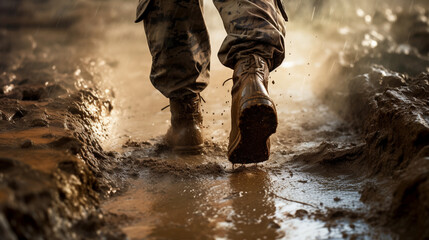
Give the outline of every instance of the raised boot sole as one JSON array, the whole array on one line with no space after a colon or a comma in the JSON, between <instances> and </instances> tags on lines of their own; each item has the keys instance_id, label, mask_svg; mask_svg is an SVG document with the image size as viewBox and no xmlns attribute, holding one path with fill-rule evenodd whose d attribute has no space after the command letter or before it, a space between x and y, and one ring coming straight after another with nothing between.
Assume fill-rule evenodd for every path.
<instances>
[{"instance_id":1,"label":"raised boot sole","mask_svg":"<svg viewBox=\"0 0 429 240\"><path fill-rule=\"evenodd\" d=\"M277 116L274 104L270 99L262 98L252 99L244 103L241 108L241 113L239 119L239 132L237 137L230 147L228 154L230 162L235 163L242 163L242 164L263 162L269 159L270 149L269 137L276 132L277 124Z\"/></svg>"}]
</instances>

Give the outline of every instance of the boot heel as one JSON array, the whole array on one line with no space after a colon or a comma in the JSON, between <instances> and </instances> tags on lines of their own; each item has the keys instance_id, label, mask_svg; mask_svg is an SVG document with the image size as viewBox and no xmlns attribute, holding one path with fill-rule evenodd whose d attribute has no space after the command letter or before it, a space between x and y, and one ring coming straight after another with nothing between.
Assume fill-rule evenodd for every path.
<instances>
[{"instance_id":1,"label":"boot heel","mask_svg":"<svg viewBox=\"0 0 429 240\"><path fill-rule=\"evenodd\" d=\"M277 124L277 116L275 108L272 102L267 99L249 99L243 106L239 121L239 137L229 152L229 160L233 163L256 163L268 160L270 147L269 137L276 132Z\"/></svg>"}]
</instances>

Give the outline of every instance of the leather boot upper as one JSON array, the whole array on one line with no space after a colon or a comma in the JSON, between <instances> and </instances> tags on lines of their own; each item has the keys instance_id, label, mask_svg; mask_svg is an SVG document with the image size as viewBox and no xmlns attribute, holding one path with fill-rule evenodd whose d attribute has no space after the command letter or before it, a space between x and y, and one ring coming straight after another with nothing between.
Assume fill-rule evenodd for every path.
<instances>
[{"instance_id":1,"label":"leather boot upper","mask_svg":"<svg viewBox=\"0 0 429 240\"><path fill-rule=\"evenodd\" d=\"M192 95L182 98L170 98L171 126L167 133L166 138L168 144L175 150L186 152L191 151L197 150L201 148L203 143L202 130L202 123L203 121L201 112L200 101L200 97L197 95Z\"/></svg>"},{"instance_id":2,"label":"leather boot upper","mask_svg":"<svg viewBox=\"0 0 429 240\"><path fill-rule=\"evenodd\" d=\"M271 101L268 94L268 82L269 70L267 62L264 59L257 55L250 55L249 57L238 61L234 69L233 78L232 97L231 116L232 120L231 125L231 130L229 142L229 148L233 147L235 142L237 141L240 136L238 127L240 114L243 109L246 105L257 104L260 99L264 99Z\"/></svg>"}]
</instances>

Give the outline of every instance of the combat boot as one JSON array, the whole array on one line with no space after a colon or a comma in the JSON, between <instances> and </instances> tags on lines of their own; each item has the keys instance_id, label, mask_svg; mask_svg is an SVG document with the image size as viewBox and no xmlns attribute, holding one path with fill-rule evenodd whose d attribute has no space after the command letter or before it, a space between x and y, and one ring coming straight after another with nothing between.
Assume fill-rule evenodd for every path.
<instances>
[{"instance_id":1,"label":"combat boot","mask_svg":"<svg viewBox=\"0 0 429 240\"><path fill-rule=\"evenodd\" d=\"M266 60L257 55L250 55L249 57L238 61L234 68L232 94L231 119L231 130L229 139L228 154L229 161L233 163L256 163L268 160L270 153L270 145L269 136L276 132L277 124L277 114L275 105L268 94L268 85L269 69Z\"/></svg>"},{"instance_id":2,"label":"combat boot","mask_svg":"<svg viewBox=\"0 0 429 240\"><path fill-rule=\"evenodd\" d=\"M182 154L200 154L203 148L202 123L203 122L200 104L200 99L199 95L189 95L182 98L170 98L171 125L166 135L166 141L167 143L175 153Z\"/></svg>"}]
</instances>

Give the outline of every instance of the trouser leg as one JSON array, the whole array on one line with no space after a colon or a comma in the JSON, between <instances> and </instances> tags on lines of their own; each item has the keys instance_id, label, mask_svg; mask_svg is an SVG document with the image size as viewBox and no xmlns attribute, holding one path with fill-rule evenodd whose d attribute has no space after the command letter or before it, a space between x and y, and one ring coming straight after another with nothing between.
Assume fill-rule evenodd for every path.
<instances>
[{"instance_id":1,"label":"trouser leg","mask_svg":"<svg viewBox=\"0 0 429 240\"><path fill-rule=\"evenodd\" d=\"M284 42L285 28L285 21L287 17L278 0L213 0L214 3L222 18L227 35L219 51L218 56L221 62L226 66L230 68L234 68L237 61L251 54L256 54L267 60L270 70L274 69L280 65L284 58L285 52Z\"/></svg>"},{"instance_id":2,"label":"trouser leg","mask_svg":"<svg viewBox=\"0 0 429 240\"><path fill-rule=\"evenodd\" d=\"M208 85L210 62L210 49L209 38L203 18L202 9L202 0L151 0L147 7L147 11L144 16L143 20L148 43L152 58L152 65L150 79L153 85L164 95L169 98L181 97L202 91Z\"/></svg>"}]
</instances>

